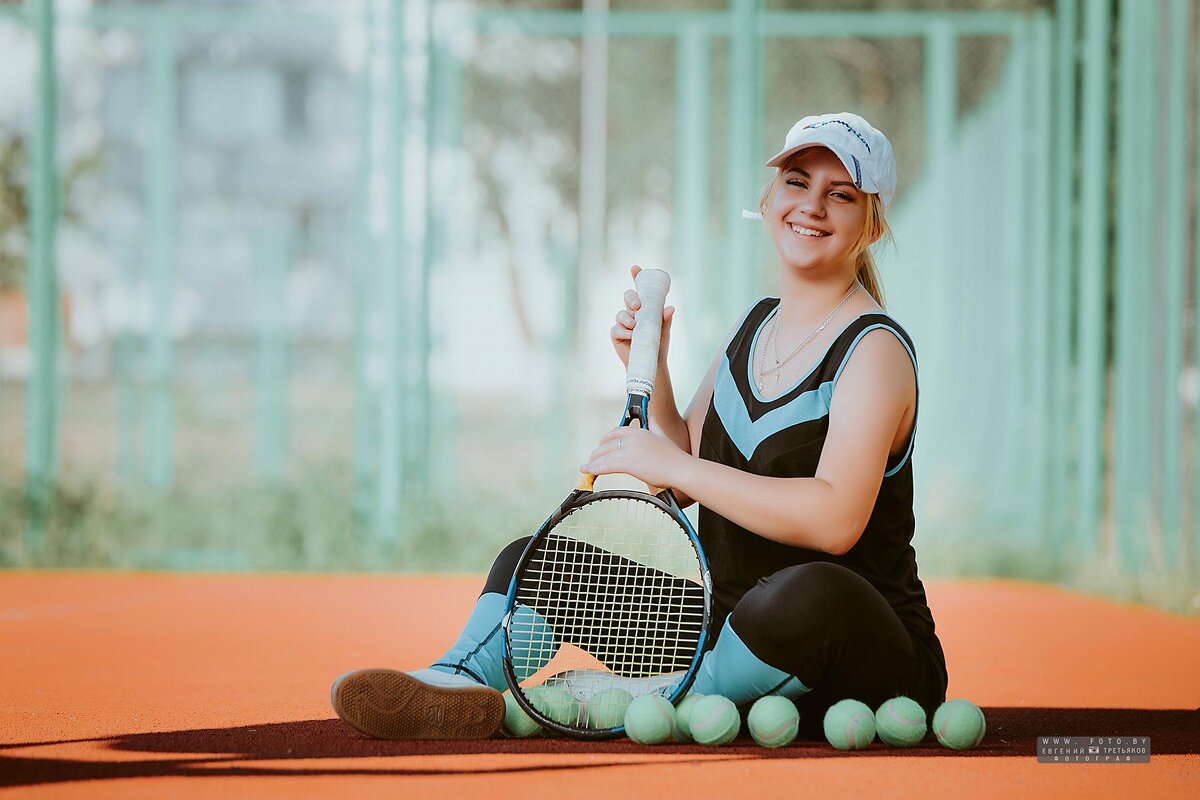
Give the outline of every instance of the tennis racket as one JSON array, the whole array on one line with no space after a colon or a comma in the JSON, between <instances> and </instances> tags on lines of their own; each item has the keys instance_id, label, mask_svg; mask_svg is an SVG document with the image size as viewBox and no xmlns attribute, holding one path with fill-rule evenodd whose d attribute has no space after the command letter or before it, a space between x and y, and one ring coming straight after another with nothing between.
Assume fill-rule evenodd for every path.
<instances>
[{"instance_id":1,"label":"tennis racket","mask_svg":"<svg viewBox=\"0 0 1200 800\"><path fill-rule=\"evenodd\" d=\"M509 588L503 624L504 669L509 689L520 707L545 728L576 738L607 739L624 734L624 710L635 696L658 692L674 703L691 687L704 649L711 615L711 578L698 536L669 488L661 491L595 490L595 476L586 475L541 526L521 556ZM671 278L661 270L642 270L634 279L642 305L636 312L626 376L627 399L620 425L648 425L648 401L654 387L664 304Z\"/></svg>"}]
</instances>

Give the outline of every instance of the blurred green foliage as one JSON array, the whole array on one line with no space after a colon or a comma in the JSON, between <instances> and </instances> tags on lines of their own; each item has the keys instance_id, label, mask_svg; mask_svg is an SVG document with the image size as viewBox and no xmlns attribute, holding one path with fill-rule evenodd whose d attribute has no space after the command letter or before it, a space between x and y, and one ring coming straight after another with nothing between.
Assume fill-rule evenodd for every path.
<instances>
[{"instance_id":1,"label":"blurred green foliage","mask_svg":"<svg viewBox=\"0 0 1200 800\"><path fill-rule=\"evenodd\" d=\"M42 550L33 557L24 548L24 529L33 511L22 490L0 486L0 568L25 567L226 571L309 570L399 572L444 572L449 564L459 572L485 573L504 544L535 531L547 511L541 489L490 491L436 500L420 511L403 546L375 539L366 526L356 526L349 470L340 466L318 469L275 487L247 486L239 491L207 490L202 486L181 486L157 495L121 495L91 484L58 487L46 512L46 533ZM1200 615L1200 593L1184 575L1136 578L1125 575L1116 562L1101 555L1084 563L1062 562L1048 546L1016 542L1003 530L985 531L964 532L921 530L916 540L922 579L1000 577L1049 583L1114 600L1144 604L1184 615Z\"/></svg>"},{"instance_id":2,"label":"blurred green foliage","mask_svg":"<svg viewBox=\"0 0 1200 800\"><path fill-rule=\"evenodd\" d=\"M35 511L22 488L0 485L0 567L217 570L445 571L448 565L465 572L486 572L497 552L511 540L533 533L544 517L545 508L537 509L508 492L431 500L424 508L414 510L407 538L398 544L378 539L368 525L355 523L352 480L345 465L329 465L275 486L248 485L234 490L189 483L159 492L121 493L95 483L63 483L56 488L44 512L45 534L41 547L34 553L25 547L25 531Z\"/></svg>"},{"instance_id":3,"label":"blurred green foliage","mask_svg":"<svg viewBox=\"0 0 1200 800\"><path fill-rule=\"evenodd\" d=\"M0 137L0 291L18 289L23 286L26 278L29 219L29 200L28 189L29 157L28 146L23 136ZM71 204L72 189L77 181L100 166L102 157L101 150L97 148L72 162L63 174L61 204L64 222L69 224L79 221L79 213Z\"/></svg>"},{"instance_id":4,"label":"blurred green foliage","mask_svg":"<svg viewBox=\"0 0 1200 800\"><path fill-rule=\"evenodd\" d=\"M26 257L28 218L28 206L25 185L28 159L24 139L15 138L0 138L0 291L16 289L23 285L26 269Z\"/></svg>"}]
</instances>

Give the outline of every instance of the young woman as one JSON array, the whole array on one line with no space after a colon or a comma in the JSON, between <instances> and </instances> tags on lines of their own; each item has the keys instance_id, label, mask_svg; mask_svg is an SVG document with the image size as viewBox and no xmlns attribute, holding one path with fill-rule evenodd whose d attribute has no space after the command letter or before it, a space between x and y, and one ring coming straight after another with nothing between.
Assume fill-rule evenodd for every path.
<instances>
[{"instance_id":1,"label":"young woman","mask_svg":"<svg viewBox=\"0 0 1200 800\"><path fill-rule=\"evenodd\" d=\"M888 231L884 216L895 189L895 163L889 140L858 115L840 113L805 117L788 132L783 149L766 164L778 170L760 197L759 211L779 254L780 296L760 299L733 325L682 416L677 409L665 358L674 308L664 310L664 333L649 430L618 428L607 432L580 471L630 474L653 486L673 486L682 504L700 503L698 531L713 573L715 644L703 657L692 693L725 695L744 709L767 693L790 697L801 712L801 735L819 739L825 709L848 696L874 707L901 693L919 701L929 716L946 697L946 664L910 543L914 532L912 457L918 398L915 351L909 335L886 313L870 247ZM335 680L331 696L338 715L362 732L386 738L473 738L494 735L503 718L500 624L508 585L527 537L500 552L459 641L429 668L412 672L361 670ZM638 295L630 289L610 335L619 358L627 360Z\"/></svg>"}]
</instances>

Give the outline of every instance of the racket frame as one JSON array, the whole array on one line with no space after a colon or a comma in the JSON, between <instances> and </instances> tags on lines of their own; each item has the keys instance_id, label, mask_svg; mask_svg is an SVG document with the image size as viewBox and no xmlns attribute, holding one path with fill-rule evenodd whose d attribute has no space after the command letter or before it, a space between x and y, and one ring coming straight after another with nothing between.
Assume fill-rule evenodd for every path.
<instances>
[{"instance_id":1,"label":"racket frame","mask_svg":"<svg viewBox=\"0 0 1200 800\"><path fill-rule=\"evenodd\" d=\"M667 699L674 704L681 699L693 683L706 648L712 613L712 581L708 563L699 538L691 522L683 512L670 488L665 488L656 494L625 489L597 490L590 489L590 476L586 476L584 482L570 493L541 525L520 556L508 589L502 626L503 668L508 687L519 706L542 726L574 738L594 740L607 740L624 736L624 724L608 729L587 729L563 724L550 718L537 709L525 695L513 670L510 631L519 579L538 547L540 541L567 515L589 503L607 499L632 499L650 503L675 518L687 535L699 561L703 596L703 615L696 650L683 678L677 682ZM632 391L628 396L620 426L628 426L636 419L644 429L649 426L648 395Z\"/></svg>"}]
</instances>

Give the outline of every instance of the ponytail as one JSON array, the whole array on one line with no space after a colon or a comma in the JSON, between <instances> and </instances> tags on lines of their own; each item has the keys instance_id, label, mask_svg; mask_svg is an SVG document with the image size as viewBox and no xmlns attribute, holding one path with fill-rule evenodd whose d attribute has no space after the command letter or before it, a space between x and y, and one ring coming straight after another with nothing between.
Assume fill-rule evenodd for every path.
<instances>
[{"instance_id":1,"label":"ponytail","mask_svg":"<svg viewBox=\"0 0 1200 800\"><path fill-rule=\"evenodd\" d=\"M872 245L885 238L889 240L893 238L891 230L884 216L882 204L877 194L867 194L867 215L862 236L857 246L856 265L856 278L881 308L887 310L881 282L871 249Z\"/></svg>"}]
</instances>

